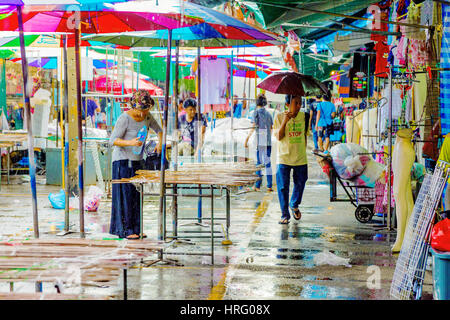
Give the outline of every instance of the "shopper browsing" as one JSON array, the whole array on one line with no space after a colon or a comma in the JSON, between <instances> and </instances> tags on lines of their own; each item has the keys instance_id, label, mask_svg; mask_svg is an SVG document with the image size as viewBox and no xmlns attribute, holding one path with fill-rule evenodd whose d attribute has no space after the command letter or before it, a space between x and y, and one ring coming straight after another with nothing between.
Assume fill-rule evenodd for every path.
<instances>
[{"instance_id":1,"label":"shopper browsing","mask_svg":"<svg viewBox=\"0 0 450 320\"><path fill-rule=\"evenodd\" d=\"M318 134L316 129L317 111L317 105L320 101L320 97L316 97L316 98L309 99L308 102L310 113L310 128L312 132L313 136L314 148L313 152L314 152L318 151L319 147L318 146Z\"/></svg>"},{"instance_id":2,"label":"shopper browsing","mask_svg":"<svg viewBox=\"0 0 450 320\"><path fill-rule=\"evenodd\" d=\"M272 191L272 179L271 156L271 133L273 125L273 120L271 114L264 108L267 104L267 100L264 94L259 94L256 101L257 106L251 118L251 122L255 127L251 129L245 141L244 147L248 149L248 142L256 128L256 151L257 165L264 164L266 169L267 189L268 193ZM255 191L260 191L260 187L263 179L256 181L254 188ZM257 171L258 176L262 177L261 171Z\"/></svg>"},{"instance_id":3,"label":"shopper browsing","mask_svg":"<svg viewBox=\"0 0 450 320\"><path fill-rule=\"evenodd\" d=\"M298 221L301 217L301 213L299 209L305 185L308 178L307 167L306 145L307 125L304 112L299 112L302 105L301 96L296 96L286 95L286 102L289 110L279 114L275 117L273 129L274 135L278 141L277 146L277 166L276 179L278 195L281 211L281 217L280 224L288 224L290 219L290 214L289 209L291 209L294 217ZM291 198L289 199L289 192L290 176L291 170L293 173L293 180L294 186Z\"/></svg>"},{"instance_id":4,"label":"shopper browsing","mask_svg":"<svg viewBox=\"0 0 450 320\"><path fill-rule=\"evenodd\" d=\"M329 94L324 96L324 101L320 102L317 107L316 128L317 133L318 131L318 142L319 150L327 152L330 145L330 137L333 131L333 127L332 126L333 122L332 113L336 111L336 109L333 103L331 103L331 95Z\"/></svg>"}]
</instances>

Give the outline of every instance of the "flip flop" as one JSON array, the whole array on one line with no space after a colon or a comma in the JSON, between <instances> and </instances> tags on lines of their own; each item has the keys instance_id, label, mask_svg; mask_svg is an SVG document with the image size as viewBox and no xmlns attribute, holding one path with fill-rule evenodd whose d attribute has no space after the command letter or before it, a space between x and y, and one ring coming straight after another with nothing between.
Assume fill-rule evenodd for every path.
<instances>
[{"instance_id":1,"label":"flip flop","mask_svg":"<svg viewBox=\"0 0 450 320\"><path fill-rule=\"evenodd\" d=\"M294 218L297 220L300 220L301 218L301 213L299 209L296 209L296 210L292 208L291 208L293 213L292 213Z\"/></svg>"},{"instance_id":2,"label":"flip flop","mask_svg":"<svg viewBox=\"0 0 450 320\"><path fill-rule=\"evenodd\" d=\"M131 240L139 240L140 238L140 236L139 235L133 236L135 235L130 235L126 237L126 239ZM145 238L148 236L144 235L143 234L143 238ZM134 237L131 237L132 236Z\"/></svg>"},{"instance_id":3,"label":"flip flop","mask_svg":"<svg viewBox=\"0 0 450 320\"><path fill-rule=\"evenodd\" d=\"M129 240L139 240L140 239L139 236L135 237L133 237L127 236L126 239Z\"/></svg>"},{"instance_id":4,"label":"flip flop","mask_svg":"<svg viewBox=\"0 0 450 320\"><path fill-rule=\"evenodd\" d=\"M282 224L289 224L289 220L285 218L286 219L282 219L277 223Z\"/></svg>"}]
</instances>

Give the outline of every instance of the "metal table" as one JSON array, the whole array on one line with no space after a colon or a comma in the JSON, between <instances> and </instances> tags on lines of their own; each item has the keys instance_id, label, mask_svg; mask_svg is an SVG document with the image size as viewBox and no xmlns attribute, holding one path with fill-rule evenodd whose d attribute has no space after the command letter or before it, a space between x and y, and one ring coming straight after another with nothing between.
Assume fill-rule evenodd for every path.
<instances>
[{"instance_id":1,"label":"metal table","mask_svg":"<svg viewBox=\"0 0 450 320\"><path fill-rule=\"evenodd\" d=\"M218 173L208 172L207 176L189 171L166 171L165 176L165 190L173 190L171 193L165 191L163 201L164 205L163 212L163 217L160 218L158 240L167 240L169 237L173 241L178 239L211 238L211 249L209 254L191 252L183 254L188 255L207 255L211 256L211 264L214 264L214 244L215 236L214 223L215 220L226 220L225 239L228 240L229 232L231 211L230 200L230 187L240 187L251 184L260 179L255 173L258 169L254 165L254 172L246 174L241 172L232 170L227 173ZM201 218L206 220L210 220L210 230L205 232L199 231L193 231L190 233L209 233L209 236L199 235L178 235L178 213L176 207L173 216L173 236L166 236L166 197L168 196L177 200L178 196L200 198L211 198L210 218ZM144 196L159 196L159 193L144 193L144 184L160 183L159 171L154 171L140 170L135 177L128 179L115 180L113 183L133 183L136 187L140 194L140 221L141 239L143 235L143 210ZM214 218L214 200L216 196L213 190L225 190L226 194L226 214L225 218ZM173 191L179 189L189 189L198 190L198 194L181 194ZM180 174L184 174L183 178L173 176L173 173ZM186 220L198 220L198 218L183 218ZM210 190L210 193L203 193L202 190ZM162 251L160 258L162 260Z\"/></svg>"}]
</instances>

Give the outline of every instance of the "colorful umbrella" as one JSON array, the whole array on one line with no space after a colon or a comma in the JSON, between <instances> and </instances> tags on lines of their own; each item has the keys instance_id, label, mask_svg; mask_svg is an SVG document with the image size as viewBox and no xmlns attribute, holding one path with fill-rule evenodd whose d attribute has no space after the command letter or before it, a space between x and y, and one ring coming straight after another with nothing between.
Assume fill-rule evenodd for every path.
<instances>
[{"instance_id":1,"label":"colorful umbrella","mask_svg":"<svg viewBox=\"0 0 450 320\"><path fill-rule=\"evenodd\" d=\"M294 72L282 72L278 73L274 73L266 78L260 83L256 87L275 93L280 94L284 94L304 96L315 96L329 93L327 87L318 80L311 76L298 73Z\"/></svg>"},{"instance_id":2,"label":"colorful umbrella","mask_svg":"<svg viewBox=\"0 0 450 320\"><path fill-rule=\"evenodd\" d=\"M184 2L180 6L180 2L175 0L167 0L156 6L154 2L147 1L143 1L128 3L119 3L112 6L116 10L122 10L126 8L131 11L159 17L156 21L163 18L180 20L180 24L170 27L166 25L166 28L154 28L154 30L146 32L133 32L117 33L105 35L93 35L84 37L84 39L109 43L131 47L156 47L161 46L161 39L168 39L168 29L173 29L172 36L173 46L176 41L180 41L180 46L191 47L218 47L241 46L247 45L255 46L279 45L285 41L276 34L246 23L220 12L188 2Z\"/></svg>"},{"instance_id":3,"label":"colorful umbrella","mask_svg":"<svg viewBox=\"0 0 450 320\"><path fill-rule=\"evenodd\" d=\"M44 57L40 58L29 58L28 61L28 66L33 67L47 69L56 69L58 68L57 59L56 57ZM20 63L22 59L20 58L14 58L10 60L16 63Z\"/></svg>"},{"instance_id":4,"label":"colorful umbrella","mask_svg":"<svg viewBox=\"0 0 450 320\"><path fill-rule=\"evenodd\" d=\"M267 77L269 74L268 72L262 71L256 71L256 76L255 74L255 70L248 70L234 69L233 72L233 76L238 77L252 78L253 80L255 77L258 78L263 79Z\"/></svg>"},{"instance_id":5,"label":"colorful umbrella","mask_svg":"<svg viewBox=\"0 0 450 320\"><path fill-rule=\"evenodd\" d=\"M98 69L102 69L111 68L117 64L114 60L110 60L109 58L107 62L106 59L95 59L94 58L93 63L94 68Z\"/></svg>"},{"instance_id":6,"label":"colorful umbrella","mask_svg":"<svg viewBox=\"0 0 450 320\"><path fill-rule=\"evenodd\" d=\"M95 87L96 91L101 92L107 92L107 86L108 88L108 92L112 92L115 94L122 94L122 83L114 79L114 80L108 77L108 85L107 80L105 75L95 78ZM163 96L163 90L150 82L139 78L139 83L138 85L139 89L144 89L150 92L151 95L159 96ZM129 95L132 91L133 87L133 80L131 76L126 75L123 82L124 84L124 93Z\"/></svg>"}]
</instances>

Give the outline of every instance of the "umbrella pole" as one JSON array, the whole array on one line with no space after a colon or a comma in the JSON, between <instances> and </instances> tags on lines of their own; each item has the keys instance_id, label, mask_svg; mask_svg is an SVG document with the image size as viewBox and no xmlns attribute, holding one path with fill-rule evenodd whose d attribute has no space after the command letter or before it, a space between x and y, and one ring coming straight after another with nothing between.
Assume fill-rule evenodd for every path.
<instances>
[{"instance_id":1,"label":"umbrella pole","mask_svg":"<svg viewBox=\"0 0 450 320\"><path fill-rule=\"evenodd\" d=\"M81 77L80 54L80 35L79 26L76 26L75 31L75 45L76 79L77 100L78 130L78 161L79 193L79 202L80 236L81 238L85 238L84 221L84 196L83 165L83 143L82 120L82 112L81 89Z\"/></svg>"},{"instance_id":2,"label":"umbrella pole","mask_svg":"<svg viewBox=\"0 0 450 320\"><path fill-rule=\"evenodd\" d=\"M171 56L172 30L169 29L168 32L167 51L166 74L166 82L165 80L166 87L165 100L163 114L163 125L162 148L161 154L160 185L160 201L159 206L158 225L159 229L158 232L158 240L165 240L165 168L166 148L167 128L168 108L169 98L170 78ZM142 236L142 229L141 234Z\"/></svg>"},{"instance_id":3,"label":"umbrella pole","mask_svg":"<svg viewBox=\"0 0 450 320\"><path fill-rule=\"evenodd\" d=\"M109 91L108 88L108 71L109 67L108 52L108 47L106 50L106 93L107 95Z\"/></svg>"},{"instance_id":4,"label":"umbrella pole","mask_svg":"<svg viewBox=\"0 0 450 320\"><path fill-rule=\"evenodd\" d=\"M256 104L257 94L257 57L255 57L255 102Z\"/></svg>"},{"instance_id":5,"label":"umbrella pole","mask_svg":"<svg viewBox=\"0 0 450 320\"><path fill-rule=\"evenodd\" d=\"M231 70L230 80L231 98L230 113L231 117L230 126L231 139L232 155L233 162L234 162L235 156L234 141L233 136L234 138L234 131L233 133L234 128L233 126L234 114L233 110L234 104L234 88L233 83L234 75L233 77L234 69L234 53L232 49L231 54L231 62L230 66ZM245 87L245 83L244 81L244 85Z\"/></svg>"},{"instance_id":6,"label":"umbrella pole","mask_svg":"<svg viewBox=\"0 0 450 320\"><path fill-rule=\"evenodd\" d=\"M178 79L179 77L179 40L176 40L175 63L175 72L174 95L172 105L174 109L175 118L174 121L174 136L172 140L172 146L174 161L173 160L174 171L177 171L178 165L178 107L179 85ZM177 232L178 222L178 197L174 195L173 202L173 235L175 238L178 234ZM177 184L173 184L173 194L176 195L177 193Z\"/></svg>"},{"instance_id":7,"label":"umbrella pole","mask_svg":"<svg viewBox=\"0 0 450 320\"><path fill-rule=\"evenodd\" d=\"M28 144L29 162L29 167L30 183L32 195L33 224L35 238L39 238L38 212L37 203L36 178L36 167L34 159L34 143L32 129L31 109L29 92L28 91L28 66L26 57L23 24L22 7L17 5L20 44L22 72L23 76L23 93L25 109L25 113L27 121Z\"/></svg>"},{"instance_id":8,"label":"umbrella pole","mask_svg":"<svg viewBox=\"0 0 450 320\"><path fill-rule=\"evenodd\" d=\"M65 132L64 136L64 160L65 192L65 224L64 231L67 232L69 231L69 145L68 136ZM66 114L63 120L65 128L69 113L68 108L68 76L67 53L67 36L63 34L63 52L64 74L64 95L63 106L64 110L63 114Z\"/></svg>"},{"instance_id":9,"label":"umbrella pole","mask_svg":"<svg viewBox=\"0 0 450 320\"><path fill-rule=\"evenodd\" d=\"M201 121L202 116L201 111L201 55L201 47L197 47L198 63L198 98L197 96L198 103L197 118L198 116L197 126L198 138L197 136L198 142L198 146L197 144L198 152L197 157L198 163L201 163L201 152L200 143L202 142ZM199 185L198 211L198 223L202 223L202 200L201 196L202 192L201 185Z\"/></svg>"},{"instance_id":10,"label":"umbrella pole","mask_svg":"<svg viewBox=\"0 0 450 320\"><path fill-rule=\"evenodd\" d=\"M138 56L137 69L137 77L136 90L139 90L139 86L140 70L140 52L138 52Z\"/></svg>"}]
</instances>

